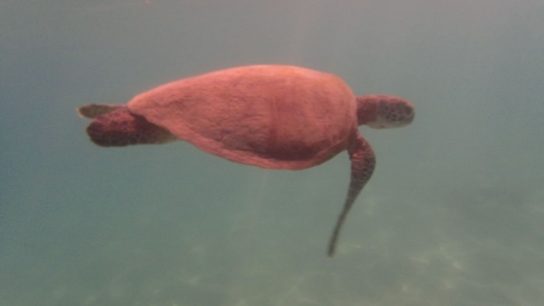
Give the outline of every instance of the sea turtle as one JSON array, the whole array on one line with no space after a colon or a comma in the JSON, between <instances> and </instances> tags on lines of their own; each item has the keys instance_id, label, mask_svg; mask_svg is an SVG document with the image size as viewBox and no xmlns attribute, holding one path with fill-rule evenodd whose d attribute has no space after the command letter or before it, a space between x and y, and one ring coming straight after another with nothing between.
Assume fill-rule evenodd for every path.
<instances>
[{"instance_id":1,"label":"sea turtle","mask_svg":"<svg viewBox=\"0 0 544 306\"><path fill-rule=\"evenodd\" d=\"M333 230L328 246L328 255L333 257L338 236L347 214L356 198L373 173L376 158L371 147L358 131L357 127L364 124L374 128L399 127L410 123L414 117L413 105L405 99L388 95L373 95L355 96L343 80L334 75L296 66L276 65L253 65L226 69L167 83L136 96L125 105L103 105L93 104L82 106L78 110L82 116L93 119L86 131L93 142L101 146L123 146L135 144L156 144L179 140L184 140L207 152L232 161L264 168L297 170L316 166L328 160L342 151L347 150L351 161L351 179L344 205Z\"/></svg>"}]
</instances>

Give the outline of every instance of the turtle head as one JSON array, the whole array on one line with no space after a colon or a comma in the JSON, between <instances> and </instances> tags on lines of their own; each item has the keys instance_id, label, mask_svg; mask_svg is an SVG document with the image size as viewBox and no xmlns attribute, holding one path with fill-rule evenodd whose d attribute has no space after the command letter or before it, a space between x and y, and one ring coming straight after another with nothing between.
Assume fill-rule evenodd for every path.
<instances>
[{"instance_id":1,"label":"turtle head","mask_svg":"<svg viewBox=\"0 0 544 306\"><path fill-rule=\"evenodd\" d=\"M414 108L413 104L403 98L387 95L366 95L357 97L357 110L358 124L360 125L364 124L374 128L386 128L401 127L411 123L414 118Z\"/></svg>"}]
</instances>

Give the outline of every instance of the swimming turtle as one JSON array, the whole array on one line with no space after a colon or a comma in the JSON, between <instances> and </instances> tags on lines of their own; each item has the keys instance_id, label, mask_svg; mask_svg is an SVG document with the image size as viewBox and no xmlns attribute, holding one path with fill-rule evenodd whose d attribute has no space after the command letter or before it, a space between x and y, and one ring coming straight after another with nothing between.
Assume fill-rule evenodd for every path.
<instances>
[{"instance_id":1,"label":"swimming turtle","mask_svg":"<svg viewBox=\"0 0 544 306\"><path fill-rule=\"evenodd\" d=\"M93 119L86 131L93 142L101 146L123 146L135 144L156 144L179 140L187 141L204 151L232 161L264 168L297 170L316 166L328 160L342 151L347 150L351 161L351 179L344 205L335 225L328 246L328 255L333 257L338 236L347 214L359 193L372 175L375 165L375 156L371 147L358 131L357 127L364 124L374 128L399 127L409 124L415 118L412 103L402 98L388 95L373 95L355 96L347 84L335 75L295 66L277 65L251 65L221 70L168 83L137 95L125 105L103 105L93 104L82 106L78 110L82 116Z\"/></svg>"}]
</instances>

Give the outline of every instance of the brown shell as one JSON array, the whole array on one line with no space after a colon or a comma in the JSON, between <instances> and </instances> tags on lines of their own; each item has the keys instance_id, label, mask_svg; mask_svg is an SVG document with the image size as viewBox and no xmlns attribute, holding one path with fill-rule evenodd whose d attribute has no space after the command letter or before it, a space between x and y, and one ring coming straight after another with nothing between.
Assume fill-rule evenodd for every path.
<instances>
[{"instance_id":1,"label":"brown shell","mask_svg":"<svg viewBox=\"0 0 544 306\"><path fill-rule=\"evenodd\" d=\"M168 130L177 137L190 143L205 151L236 162L267 168L282 169L303 169L322 163L346 148L349 141L356 132L356 104L354 95L346 83L336 76L295 66L258 65L226 69L168 83L134 97L128 104L130 111L144 117L149 121Z\"/></svg>"}]
</instances>

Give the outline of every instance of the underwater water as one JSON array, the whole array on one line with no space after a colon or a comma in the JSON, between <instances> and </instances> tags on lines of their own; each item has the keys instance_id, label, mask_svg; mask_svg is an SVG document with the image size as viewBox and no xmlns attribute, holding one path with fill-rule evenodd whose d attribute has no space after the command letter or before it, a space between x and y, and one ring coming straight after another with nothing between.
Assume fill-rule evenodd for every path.
<instances>
[{"instance_id":1,"label":"underwater water","mask_svg":"<svg viewBox=\"0 0 544 306\"><path fill-rule=\"evenodd\" d=\"M124 0L73 1L1 0L0 9L0 306L101 305L176 306L324 305L544 305L544 30L544 2L535 0L440 0L326 1L322 0L228 1ZM384 92L404 96L416 104L416 120L408 127L386 130L360 129L377 153L377 168L349 215L334 258L326 257L326 244L345 195L349 178L348 154L341 154L321 166L302 171L274 171L239 165L204 153L184 142L105 149L92 144L85 133L86 122L74 110L85 103L124 103L136 94L168 81L222 68L257 63L295 64L334 73L344 78L357 93Z\"/></svg>"}]
</instances>

